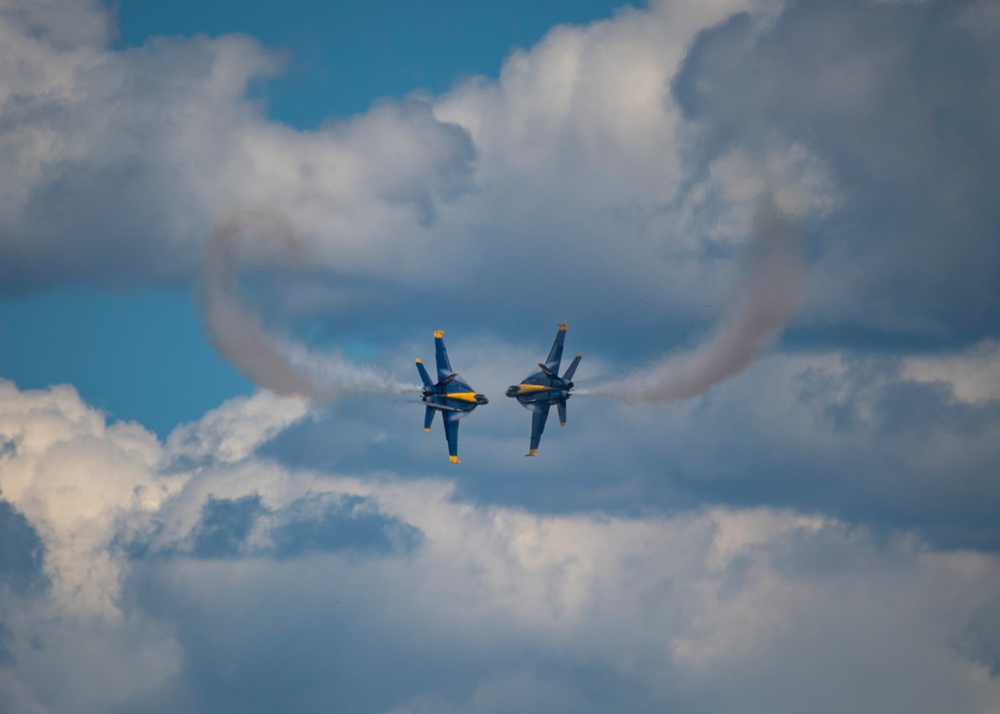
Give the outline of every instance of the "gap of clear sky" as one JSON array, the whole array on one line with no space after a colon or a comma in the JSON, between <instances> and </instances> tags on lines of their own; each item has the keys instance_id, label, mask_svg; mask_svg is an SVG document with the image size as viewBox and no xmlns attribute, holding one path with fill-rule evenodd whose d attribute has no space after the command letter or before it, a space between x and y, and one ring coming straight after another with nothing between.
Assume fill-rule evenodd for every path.
<instances>
[{"instance_id":1,"label":"gap of clear sky","mask_svg":"<svg viewBox=\"0 0 1000 714\"><path fill-rule=\"evenodd\" d=\"M120 0L114 4L118 18L117 48L142 45L150 36L249 34L267 47L286 53L285 72L258 87L269 117L299 129L311 129L324 121L361 113L380 97L401 97L413 91L443 92L460 80L476 74L496 78L504 60L515 47L530 48L553 26L566 23L581 24L611 16L618 7L645 3L598 0L543 2L512 0L502 3L471 3L464 0L408 0L404 2L289 0L175 0L164 4L141 0ZM176 424L195 419L231 396L253 392L253 387L217 355L203 336L190 285L173 290L108 292L85 287L0 298L0 334L7 336L0 354L0 377L13 380L22 389L42 388L59 383L73 384L87 402L106 411L112 418L138 421L164 438Z\"/></svg>"},{"instance_id":2,"label":"gap of clear sky","mask_svg":"<svg viewBox=\"0 0 1000 714\"><path fill-rule=\"evenodd\" d=\"M460 0L405 0L393 2L372 2L333 0L178 0L168 3L119 0L119 45L140 45L151 35L177 35L243 33L255 37L267 47L284 48L289 54L285 73L263 89L271 118L299 128L311 128L325 119L364 112L374 99L385 96L401 97L415 90L443 93L457 80L474 75L497 76L503 61L514 47L530 48L553 26L566 23L581 24L611 16L616 8L629 4L621 0L563 0L553 1L510 0L501 3Z\"/></svg>"}]
</instances>

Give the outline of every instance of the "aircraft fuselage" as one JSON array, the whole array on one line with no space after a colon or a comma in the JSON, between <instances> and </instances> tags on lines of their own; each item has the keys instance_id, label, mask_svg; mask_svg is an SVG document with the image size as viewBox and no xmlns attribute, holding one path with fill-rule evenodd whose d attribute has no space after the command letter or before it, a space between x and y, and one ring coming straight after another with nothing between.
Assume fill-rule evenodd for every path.
<instances>
[{"instance_id":1,"label":"aircraft fuselage","mask_svg":"<svg viewBox=\"0 0 1000 714\"><path fill-rule=\"evenodd\" d=\"M443 331L434 332L437 383L433 381L420 359L416 359L416 366L424 386L421 391L421 401L426 405L424 425L425 431L430 431L435 412L441 412L449 451L449 458L454 463L460 463L457 453L458 431L458 420L479 406L488 404L488 399L483 395L476 392L452 369L443 340Z\"/></svg>"},{"instance_id":2,"label":"aircraft fuselage","mask_svg":"<svg viewBox=\"0 0 1000 714\"><path fill-rule=\"evenodd\" d=\"M526 456L534 456L537 451L550 408L555 404L559 413L560 425L565 425L566 420L567 402L574 386L572 379L582 356L578 353L570 366L561 378L558 374L561 362L567 325L560 322L552 347L544 363L538 363L539 371L534 372L519 383L508 387L505 393L507 397L516 398L519 403L532 412L532 427L529 452Z\"/></svg>"}]
</instances>

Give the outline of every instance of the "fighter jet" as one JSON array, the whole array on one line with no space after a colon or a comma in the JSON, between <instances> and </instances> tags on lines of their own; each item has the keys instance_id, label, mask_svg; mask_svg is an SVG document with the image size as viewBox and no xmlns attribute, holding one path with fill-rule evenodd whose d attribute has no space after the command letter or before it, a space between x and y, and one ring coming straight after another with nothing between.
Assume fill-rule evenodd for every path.
<instances>
[{"instance_id":1,"label":"fighter jet","mask_svg":"<svg viewBox=\"0 0 1000 714\"><path fill-rule=\"evenodd\" d=\"M443 331L434 332L436 353L437 383L432 382L425 367L420 359L416 359L416 365L423 383L422 400L426 405L424 426L426 432L430 432L435 411L441 411L449 450L450 462L460 463L457 454L458 432L458 421L478 406L487 404L488 400L485 396L476 392L452 370L443 339Z\"/></svg>"},{"instance_id":2,"label":"fighter jet","mask_svg":"<svg viewBox=\"0 0 1000 714\"><path fill-rule=\"evenodd\" d=\"M534 372L517 385L510 386L506 392L506 396L515 398L526 408L532 411L532 427L529 452L525 455L535 457L550 409L553 404L557 404L561 426L565 426L567 401L574 386L572 379L583 354L578 353L562 377L558 376L567 326L565 323L561 323L546 362L538 364L540 371Z\"/></svg>"}]
</instances>

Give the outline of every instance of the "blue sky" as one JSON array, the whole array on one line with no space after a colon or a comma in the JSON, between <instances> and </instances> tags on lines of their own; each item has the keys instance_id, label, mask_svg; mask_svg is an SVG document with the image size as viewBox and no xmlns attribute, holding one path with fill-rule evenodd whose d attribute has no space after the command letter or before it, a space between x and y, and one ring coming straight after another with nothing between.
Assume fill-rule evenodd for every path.
<instances>
[{"instance_id":1,"label":"blue sky","mask_svg":"<svg viewBox=\"0 0 1000 714\"><path fill-rule=\"evenodd\" d=\"M337 711L378 712L992 712L1000 708L1000 250L1000 16L993 2L789 2L661 0L644 4L534 2L479 7L468 3L102 3L96 0L8 0L0 5L0 549L0 712ZM461 421L459 467L449 463L440 425L425 435L413 359L433 360L432 331L442 329L460 375L491 401ZM565 428L550 420L537 456L526 460L531 416L502 392L532 371L565 321L567 354L584 353Z\"/></svg>"}]
</instances>

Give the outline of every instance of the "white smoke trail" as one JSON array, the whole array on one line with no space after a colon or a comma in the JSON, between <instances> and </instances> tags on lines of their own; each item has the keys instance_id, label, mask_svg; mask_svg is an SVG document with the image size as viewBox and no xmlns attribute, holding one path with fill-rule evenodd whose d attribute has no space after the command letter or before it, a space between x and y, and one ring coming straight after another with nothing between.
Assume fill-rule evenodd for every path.
<instances>
[{"instance_id":1,"label":"white smoke trail","mask_svg":"<svg viewBox=\"0 0 1000 714\"><path fill-rule=\"evenodd\" d=\"M802 261L799 230L795 222L783 215L769 194L760 201L754 221L749 267L732 311L709 340L691 352L670 355L648 368L628 376L581 390L576 393L608 396L630 403L645 401L666 402L693 398L718 383L743 371L763 349L769 346L798 310L805 282L805 269Z\"/></svg>"},{"instance_id":2,"label":"white smoke trail","mask_svg":"<svg viewBox=\"0 0 1000 714\"><path fill-rule=\"evenodd\" d=\"M418 385L401 383L372 367L355 364L336 355L317 352L298 342L267 333L262 327L259 317L245 306L238 294L239 248L249 234L265 237L288 252L300 251L299 239L288 218L279 212L260 210L232 212L220 218L206 248L206 258L201 282L200 301L208 337L214 348L242 374L259 386L280 395L296 395L323 402L340 395L363 393L380 393L403 394L420 391Z\"/></svg>"}]
</instances>

